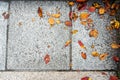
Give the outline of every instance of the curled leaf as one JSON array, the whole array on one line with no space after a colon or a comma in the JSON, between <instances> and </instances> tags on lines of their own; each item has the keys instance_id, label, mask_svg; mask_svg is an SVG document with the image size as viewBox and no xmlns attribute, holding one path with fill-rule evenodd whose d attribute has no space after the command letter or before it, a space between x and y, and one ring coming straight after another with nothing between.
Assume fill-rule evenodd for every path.
<instances>
[{"instance_id":1,"label":"curled leaf","mask_svg":"<svg viewBox=\"0 0 120 80\"><path fill-rule=\"evenodd\" d=\"M120 45L116 43L112 43L111 46L113 49L117 49L120 48Z\"/></svg>"},{"instance_id":2,"label":"curled leaf","mask_svg":"<svg viewBox=\"0 0 120 80\"><path fill-rule=\"evenodd\" d=\"M52 17L57 18L58 18L62 15L58 14L52 14Z\"/></svg>"},{"instance_id":3,"label":"curled leaf","mask_svg":"<svg viewBox=\"0 0 120 80\"><path fill-rule=\"evenodd\" d=\"M81 53L81 57L84 59L88 58L87 57L86 53L82 52Z\"/></svg>"},{"instance_id":4,"label":"curled leaf","mask_svg":"<svg viewBox=\"0 0 120 80\"><path fill-rule=\"evenodd\" d=\"M38 7L38 14L40 17L44 17L43 16L42 8L40 7Z\"/></svg>"},{"instance_id":5,"label":"curled leaf","mask_svg":"<svg viewBox=\"0 0 120 80\"><path fill-rule=\"evenodd\" d=\"M51 26L55 24L55 22L54 18L50 17L48 20L48 21Z\"/></svg>"},{"instance_id":6,"label":"curled leaf","mask_svg":"<svg viewBox=\"0 0 120 80\"><path fill-rule=\"evenodd\" d=\"M99 59L101 60L105 60L107 58L108 54L109 53L103 53L99 55Z\"/></svg>"},{"instance_id":7,"label":"curled leaf","mask_svg":"<svg viewBox=\"0 0 120 80\"><path fill-rule=\"evenodd\" d=\"M79 17L80 17L80 20L87 20L87 19L90 15L90 14L86 12L82 12Z\"/></svg>"},{"instance_id":8,"label":"curled leaf","mask_svg":"<svg viewBox=\"0 0 120 80\"><path fill-rule=\"evenodd\" d=\"M70 43L73 41L69 40L67 41L66 41L65 46L66 48L69 44L70 46Z\"/></svg>"},{"instance_id":9,"label":"curled leaf","mask_svg":"<svg viewBox=\"0 0 120 80\"><path fill-rule=\"evenodd\" d=\"M102 15L105 13L105 8L101 7L102 8L99 8L98 12L101 16Z\"/></svg>"},{"instance_id":10,"label":"curled leaf","mask_svg":"<svg viewBox=\"0 0 120 80\"><path fill-rule=\"evenodd\" d=\"M70 21L65 21L65 25L69 27L73 26L72 25L72 22Z\"/></svg>"},{"instance_id":11,"label":"curled leaf","mask_svg":"<svg viewBox=\"0 0 120 80\"><path fill-rule=\"evenodd\" d=\"M94 29L93 29L89 32L89 36L92 37L97 38L98 36L98 30Z\"/></svg>"},{"instance_id":12,"label":"curled leaf","mask_svg":"<svg viewBox=\"0 0 120 80\"><path fill-rule=\"evenodd\" d=\"M83 43L79 40L78 39L78 43L81 48L86 49L86 48Z\"/></svg>"},{"instance_id":13,"label":"curled leaf","mask_svg":"<svg viewBox=\"0 0 120 80\"><path fill-rule=\"evenodd\" d=\"M96 51L93 51L92 54L93 57L98 57L99 55L100 54Z\"/></svg>"},{"instance_id":14,"label":"curled leaf","mask_svg":"<svg viewBox=\"0 0 120 80\"><path fill-rule=\"evenodd\" d=\"M70 33L75 34L79 31L77 30L71 30L73 31Z\"/></svg>"},{"instance_id":15,"label":"curled leaf","mask_svg":"<svg viewBox=\"0 0 120 80\"><path fill-rule=\"evenodd\" d=\"M113 60L116 62L119 62L120 60L120 58L116 56L113 56Z\"/></svg>"},{"instance_id":16,"label":"curled leaf","mask_svg":"<svg viewBox=\"0 0 120 80\"><path fill-rule=\"evenodd\" d=\"M110 80L118 80L118 77L117 76L111 75L110 78Z\"/></svg>"},{"instance_id":17,"label":"curled leaf","mask_svg":"<svg viewBox=\"0 0 120 80\"><path fill-rule=\"evenodd\" d=\"M45 63L48 64L50 61L50 55L46 54L44 58Z\"/></svg>"}]
</instances>

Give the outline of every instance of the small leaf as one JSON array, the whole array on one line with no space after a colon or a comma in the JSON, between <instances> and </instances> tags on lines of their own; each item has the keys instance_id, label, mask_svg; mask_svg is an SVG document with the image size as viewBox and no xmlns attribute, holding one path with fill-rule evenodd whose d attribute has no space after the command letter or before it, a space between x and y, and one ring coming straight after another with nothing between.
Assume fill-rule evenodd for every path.
<instances>
[{"instance_id":1,"label":"small leaf","mask_svg":"<svg viewBox=\"0 0 120 80\"><path fill-rule=\"evenodd\" d=\"M110 80L118 80L118 77L113 75L111 77L110 75Z\"/></svg>"},{"instance_id":2,"label":"small leaf","mask_svg":"<svg viewBox=\"0 0 120 80\"><path fill-rule=\"evenodd\" d=\"M89 36L92 37L97 38L98 36L98 30L94 29L93 29L89 32Z\"/></svg>"},{"instance_id":3,"label":"small leaf","mask_svg":"<svg viewBox=\"0 0 120 80\"><path fill-rule=\"evenodd\" d=\"M85 10L87 6L88 5L84 3L80 3L77 5L78 11L83 10Z\"/></svg>"},{"instance_id":4,"label":"small leaf","mask_svg":"<svg viewBox=\"0 0 120 80\"><path fill-rule=\"evenodd\" d=\"M69 2L68 3L69 6L73 6L74 4L75 3L71 1Z\"/></svg>"},{"instance_id":5,"label":"small leaf","mask_svg":"<svg viewBox=\"0 0 120 80\"><path fill-rule=\"evenodd\" d=\"M65 46L66 48L69 44L70 46L70 43L73 41L69 40L67 41L66 41Z\"/></svg>"},{"instance_id":6,"label":"small leaf","mask_svg":"<svg viewBox=\"0 0 120 80\"><path fill-rule=\"evenodd\" d=\"M113 49L117 49L120 48L120 45L116 43L112 43L111 46Z\"/></svg>"},{"instance_id":7,"label":"small leaf","mask_svg":"<svg viewBox=\"0 0 120 80\"><path fill-rule=\"evenodd\" d=\"M101 7L99 3L95 2L91 5L96 8L100 8Z\"/></svg>"},{"instance_id":8,"label":"small leaf","mask_svg":"<svg viewBox=\"0 0 120 80\"><path fill-rule=\"evenodd\" d=\"M99 55L100 54L96 51L93 51L92 54L93 57L98 57Z\"/></svg>"},{"instance_id":9,"label":"small leaf","mask_svg":"<svg viewBox=\"0 0 120 80\"><path fill-rule=\"evenodd\" d=\"M89 77L84 77L82 78L80 79L82 80L89 80Z\"/></svg>"},{"instance_id":10,"label":"small leaf","mask_svg":"<svg viewBox=\"0 0 120 80\"><path fill-rule=\"evenodd\" d=\"M81 21L80 23L85 26L87 25L87 21Z\"/></svg>"},{"instance_id":11,"label":"small leaf","mask_svg":"<svg viewBox=\"0 0 120 80\"><path fill-rule=\"evenodd\" d=\"M38 14L40 17L44 17L43 16L42 8L38 7Z\"/></svg>"},{"instance_id":12,"label":"small leaf","mask_svg":"<svg viewBox=\"0 0 120 80\"><path fill-rule=\"evenodd\" d=\"M87 1L88 0L76 0L76 2L83 3Z\"/></svg>"},{"instance_id":13,"label":"small leaf","mask_svg":"<svg viewBox=\"0 0 120 80\"><path fill-rule=\"evenodd\" d=\"M102 53L104 54L100 54L99 57L100 60L105 60L107 58L108 54L109 53Z\"/></svg>"},{"instance_id":14,"label":"small leaf","mask_svg":"<svg viewBox=\"0 0 120 80\"><path fill-rule=\"evenodd\" d=\"M72 25L72 22L70 21L65 21L65 25L69 27L73 26Z\"/></svg>"},{"instance_id":15,"label":"small leaf","mask_svg":"<svg viewBox=\"0 0 120 80\"><path fill-rule=\"evenodd\" d=\"M83 43L79 40L78 39L78 43L81 48L86 49L86 48Z\"/></svg>"},{"instance_id":16,"label":"small leaf","mask_svg":"<svg viewBox=\"0 0 120 80\"><path fill-rule=\"evenodd\" d=\"M96 8L92 6L88 8L88 11L91 12L95 12Z\"/></svg>"},{"instance_id":17,"label":"small leaf","mask_svg":"<svg viewBox=\"0 0 120 80\"><path fill-rule=\"evenodd\" d=\"M50 61L50 55L46 54L44 58L45 63L48 64Z\"/></svg>"},{"instance_id":18,"label":"small leaf","mask_svg":"<svg viewBox=\"0 0 120 80\"><path fill-rule=\"evenodd\" d=\"M81 52L81 57L84 59L88 58L87 57L86 53Z\"/></svg>"},{"instance_id":19,"label":"small leaf","mask_svg":"<svg viewBox=\"0 0 120 80\"><path fill-rule=\"evenodd\" d=\"M105 13L105 8L101 7L102 8L99 8L98 12L101 16L102 15Z\"/></svg>"},{"instance_id":20,"label":"small leaf","mask_svg":"<svg viewBox=\"0 0 120 80\"><path fill-rule=\"evenodd\" d=\"M90 15L90 14L86 12L82 12L80 15L80 20L87 20Z\"/></svg>"},{"instance_id":21,"label":"small leaf","mask_svg":"<svg viewBox=\"0 0 120 80\"><path fill-rule=\"evenodd\" d=\"M73 31L70 33L75 34L79 31L77 30L71 30Z\"/></svg>"},{"instance_id":22,"label":"small leaf","mask_svg":"<svg viewBox=\"0 0 120 80\"><path fill-rule=\"evenodd\" d=\"M61 15L59 14L52 14L52 17L56 18L60 18Z\"/></svg>"},{"instance_id":23,"label":"small leaf","mask_svg":"<svg viewBox=\"0 0 120 80\"><path fill-rule=\"evenodd\" d=\"M48 21L51 26L55 24L55 21L51 16L48 20Z\"/></svg>"},{"instance_id":24,"label":"small leaf","mask_svg":"<svg viewBox=\"0 0 120 80\"><path fill-rule=\"evenodd\" d=\"M116 62L119 62L120 61L119 57L115 56L113 56L113 60Z\"/></svg>"}]
</instances>

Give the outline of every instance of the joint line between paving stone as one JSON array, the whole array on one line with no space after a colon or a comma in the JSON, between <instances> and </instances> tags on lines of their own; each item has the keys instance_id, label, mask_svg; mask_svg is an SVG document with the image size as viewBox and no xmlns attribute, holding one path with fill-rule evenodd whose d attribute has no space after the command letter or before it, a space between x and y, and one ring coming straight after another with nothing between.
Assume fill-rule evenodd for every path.
<instances>
[{"instance_id":1,"label":"joint line between paving stone","mask_svg":"<svg viewBox=\"0 0 120 80\"><path fill-rule=\"evenodd\" d=\"M9 35L9 25L10 15L8 20L7 19L7 23L6 36L6 51L5 64L5 70L7 70L7 63L8 51L8 41L9 37L8 39ZM8 13L10 14L10 0L8 2Z\"/></svg>"}]
</instances>

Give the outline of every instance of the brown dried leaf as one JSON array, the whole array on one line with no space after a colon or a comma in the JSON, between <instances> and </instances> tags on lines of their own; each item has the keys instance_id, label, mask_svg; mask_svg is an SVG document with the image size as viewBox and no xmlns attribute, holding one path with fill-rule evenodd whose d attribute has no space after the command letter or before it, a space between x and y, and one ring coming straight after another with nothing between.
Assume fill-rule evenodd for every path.
<instances>
[{"instance_id":1,"label":"brown dried leaf","mask_svg":"<svg viewBox=\"0 0 120 80\"><path fill-rule=\"evenodd\" d=\"M42 8L38 7L38 14L40 17L44 17L43 16Z\"/></svg>"}]
</instances>

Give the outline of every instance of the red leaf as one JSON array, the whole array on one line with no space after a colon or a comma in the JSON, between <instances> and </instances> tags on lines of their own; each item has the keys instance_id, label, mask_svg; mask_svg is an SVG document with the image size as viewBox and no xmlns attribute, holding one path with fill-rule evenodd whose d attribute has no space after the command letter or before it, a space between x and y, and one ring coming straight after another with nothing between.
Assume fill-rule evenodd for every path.
<instances>
[{"instance_id":1,"label":"red leaf","mask_svg":"<svg viewBox=\"0 0 120 80\"><path fill-rule=\"evenodd\" d=\"M78 11L86 9L87 5L88 4L79 4L77 5Z\"/></svg>"},{"instance_id":2,"label":"red leaf","mask_svg":"<svg viewBox=\"0 0 120 80\"><path fill-rule=\"evenodd\" d=\"M83 3L87 1L88 0L76 0L76 2L78 2Z\"/></svg>"},{"instance_id":3,"label":"red leaf","mask_svg":"<svg viewBox=\"0 0 120 80\"><path fill-rule=\"evenodd\" d=\"M115 56L113 56L113 60L116 62L119 62L120 61L119 57Z\"/></svg>"},{"instance_id":4,"label":"red leaf","mask_svg":"<svg viewBox=\"0 0 120 80\"><path fill-rule=\"evenodd\" d=\"M79 40L78 39L78 44L79 44L81 48L86 49L86 48L83 43Z\"/></svg>"},{"instance_id":5,"label":"red leaf","mask_svg":"<svg viewBox=\"0 0 120 80\"><path fill-rule=\"evenodd\" d=\"M69 27L72 27L72 22L70 21L65 21L65 25Z\"/></svg>"},{"instance_id":6,"label":"red leaf","mask_svg":"<svg viewBox=\"0 0 120 80\"><path fill-rule=\"evenodd\" d=\"M92 6L88 8L89 12L94 12L96 8Z\"/></svg>"},{"instance_id":7,"label":"red leaf","mask_svg":"<svg viewBox=\"0 0 120 80\"><path fill-rule=\"evenodd\" d=\"M69 17L72 21L72 13L74 12L70 11L69 13Z\"/></svg>"},{"instance_id":8,"label":"red leaf","mask_svg":"<svg viewBox=\"0 0 120 80\"><path fill-rule=\"evenodd\" d=\"M50 57L47 53L44 58L45 63L48 64L50 60Z\"/></svg>"},{"instance_id":9,"label":"red leaf","mask_svg":"<svg viewBox=\"0 0 120 80\"><path fill-rule=\"evenodd\" d=\"M118 77L114 76L110 76L110 80L118 80Z\"/></svg>"},{"instance_id":10,"label":"red leaf","mask_svg":"<svg viewBox=\"0 0 120 80\"><path fill-rule=\"evenodd\" d=\"M89 77L84 77L82 78L80 79L82 80L89 80Z\"/></svg>"},{"instance_id":11,"label":"red leaf","mask_svg":"<svg viewBox=\"0 0 120 80\"><path fill-rule=\"evenodd\" d=\"M87 57L86 53L81 52L81 55L83 59L86 59Z\"/></svg>"}]
</instances>

